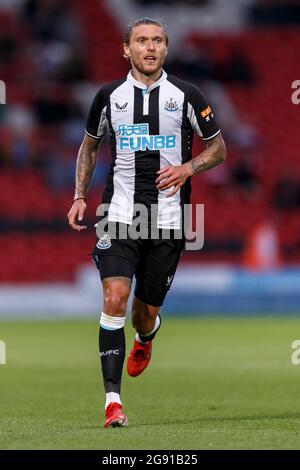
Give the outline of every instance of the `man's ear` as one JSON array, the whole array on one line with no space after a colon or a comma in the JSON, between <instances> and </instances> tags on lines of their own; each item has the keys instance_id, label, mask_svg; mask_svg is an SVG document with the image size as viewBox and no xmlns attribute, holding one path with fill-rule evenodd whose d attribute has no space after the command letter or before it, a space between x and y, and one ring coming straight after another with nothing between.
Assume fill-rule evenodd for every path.
<instances>
[{"instance_id":1,"label":"man's ear","mask_svg":"<svg viewBox=\"0 0 300 470\"><path fill-rule=\"evenodd\" d=\"M125 59L130 60L131 57L129 48L126 43L125 45L124 43L123 48L124 51L123 56Z\"/></svg>"}]
</instances>

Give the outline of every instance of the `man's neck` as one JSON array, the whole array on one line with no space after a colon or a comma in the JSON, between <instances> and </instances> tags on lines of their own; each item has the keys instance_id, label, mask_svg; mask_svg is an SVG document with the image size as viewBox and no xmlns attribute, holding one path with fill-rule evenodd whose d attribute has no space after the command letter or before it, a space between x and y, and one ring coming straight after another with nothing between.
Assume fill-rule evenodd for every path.
<instances>
[{"instance_id":1,"label":"man's neck","mask_svg":"<svg viewBox=\"0 0 300 470\"><path fill-rule=\"evenodd\" d=\"M131 72L134 79L147 86L147 88L148 88L160 78L162 74L162 69L161 67L158 71L151 75L146 75L140 72L134 67L133 67Z\"/></svg>"}]
</instances>

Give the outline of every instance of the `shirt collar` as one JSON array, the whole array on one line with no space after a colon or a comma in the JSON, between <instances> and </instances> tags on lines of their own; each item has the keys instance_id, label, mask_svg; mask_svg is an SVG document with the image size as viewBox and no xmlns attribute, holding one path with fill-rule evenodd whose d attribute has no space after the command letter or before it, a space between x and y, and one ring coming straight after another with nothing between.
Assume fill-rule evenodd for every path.
<instances>
[{"instance_id":1,"label":"shirt collar","mask_svg":"<svg viewBox=\"0 0 300 470\"><path fill-rule=\"evenodd\" d=\"M131 71L130 70L127 76L127 80L135 86L143 90L151 91L152 90L158 86L162 85L166 80L167 78L167 73L163 70L162 69L162 74L160 78L156 81L149 87L146 85L136 80L132 75Z\"/></svg>"}]
</instances>

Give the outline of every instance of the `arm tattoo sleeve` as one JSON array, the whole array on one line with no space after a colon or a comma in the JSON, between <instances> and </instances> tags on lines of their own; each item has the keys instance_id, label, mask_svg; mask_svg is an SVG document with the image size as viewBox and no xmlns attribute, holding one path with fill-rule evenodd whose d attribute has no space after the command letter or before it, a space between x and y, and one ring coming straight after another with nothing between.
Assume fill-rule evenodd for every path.
<instances>
[{"instance_id":1,"label":"arm tattoo sleeve","mask_svg":"<svg viewBox=\"0 0 300 470\"><path fill-rule=\"evenodd\" d=\"M199 155L191 160L191 164L192 176L199 173L210 169L221 163L225 160L226 154L226 148L223 140L221 136L217 136L216 138L211 140L208 144L206 149Z\"/></svg>"},{"instance_id":2,"label":"arm tattoo sleeve","mask_svg":"<svg viewBox=\"0 0 300 470\"><path fill-rule=\"evenodd\" d=\"M198 173L206 170L207 168L208 170L208 165L206 161L202 159L200 160L199 160L196 158L194 158L191 162L193 174L194 175Z\"/></svg>"},{"instance_id":3,"label":"arm tattoo sleeve","mask_svg":"<svg viewBox=\"0 0 300 470\"><path fill-rule=\"evenodd\" d=\"M85 136L85 137L79 151L77 159L76 174L76 181L75 198L85 198L87 194L88 188L90 184L96 163L97 157L97 150L99 145L99 141L95 139L90 138L89 136Z\"/></svg>"}]
</instances>

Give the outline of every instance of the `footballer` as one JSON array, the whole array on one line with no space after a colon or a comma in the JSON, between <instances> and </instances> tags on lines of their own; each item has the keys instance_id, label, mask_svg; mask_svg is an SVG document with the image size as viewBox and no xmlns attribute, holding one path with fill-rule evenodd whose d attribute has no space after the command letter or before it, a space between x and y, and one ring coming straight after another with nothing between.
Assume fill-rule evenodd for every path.
<instances>
[{"instance_id":1,"label":"footballer","mask_svg":"<svg viewBox=\"0 0 300 470\"><path fill-rule=\"evenodd\" d=\"M223 162L226 157L226 149L220 130L210 107L200 90L195 86L167 73L163 68L168 50L168 38L165 26L161 22L143 17L130 25L126 32L123 45L124 55L131 64L131 69L126 77L101 87L92 102L87 120L84 138L78 154L76 172L76 184L74 200L68 216L70 226L78 232L87 228L82 222L86 208L88 190L96 163L98 149L105 133L109 134L112 160L101 204L107 208L106 214L108 231L97 230L98 237L93 252L93 258L101 277L103 293L103 308L100 318L99 347L105 393L105 427L121 427L129 425L120 398L122 372L125 358L125 340L124 329L128 298L134 276L136 281L131 311L132 326L136 331L134 343L127 360L127 373L132 377L138 377L148 365L151 358L152 345L161 325L160 310L173 280L184 245L184 234L180 237L174 235L182 226L182 206L189 203L191 188L191 177L208 170ZM139 204L146 208L148 216L144 219L147 236L131 237L130 230L137 216L136 208ZM200 154L192 159L192 142L195 131L203 140L206 147ZM158 229L158 236L151 237L153 228ZM121 237L120 232L125 230L126 236ZM113 235L111 228L113 224L116 229Z\"/></svg>"}]
</instances>

